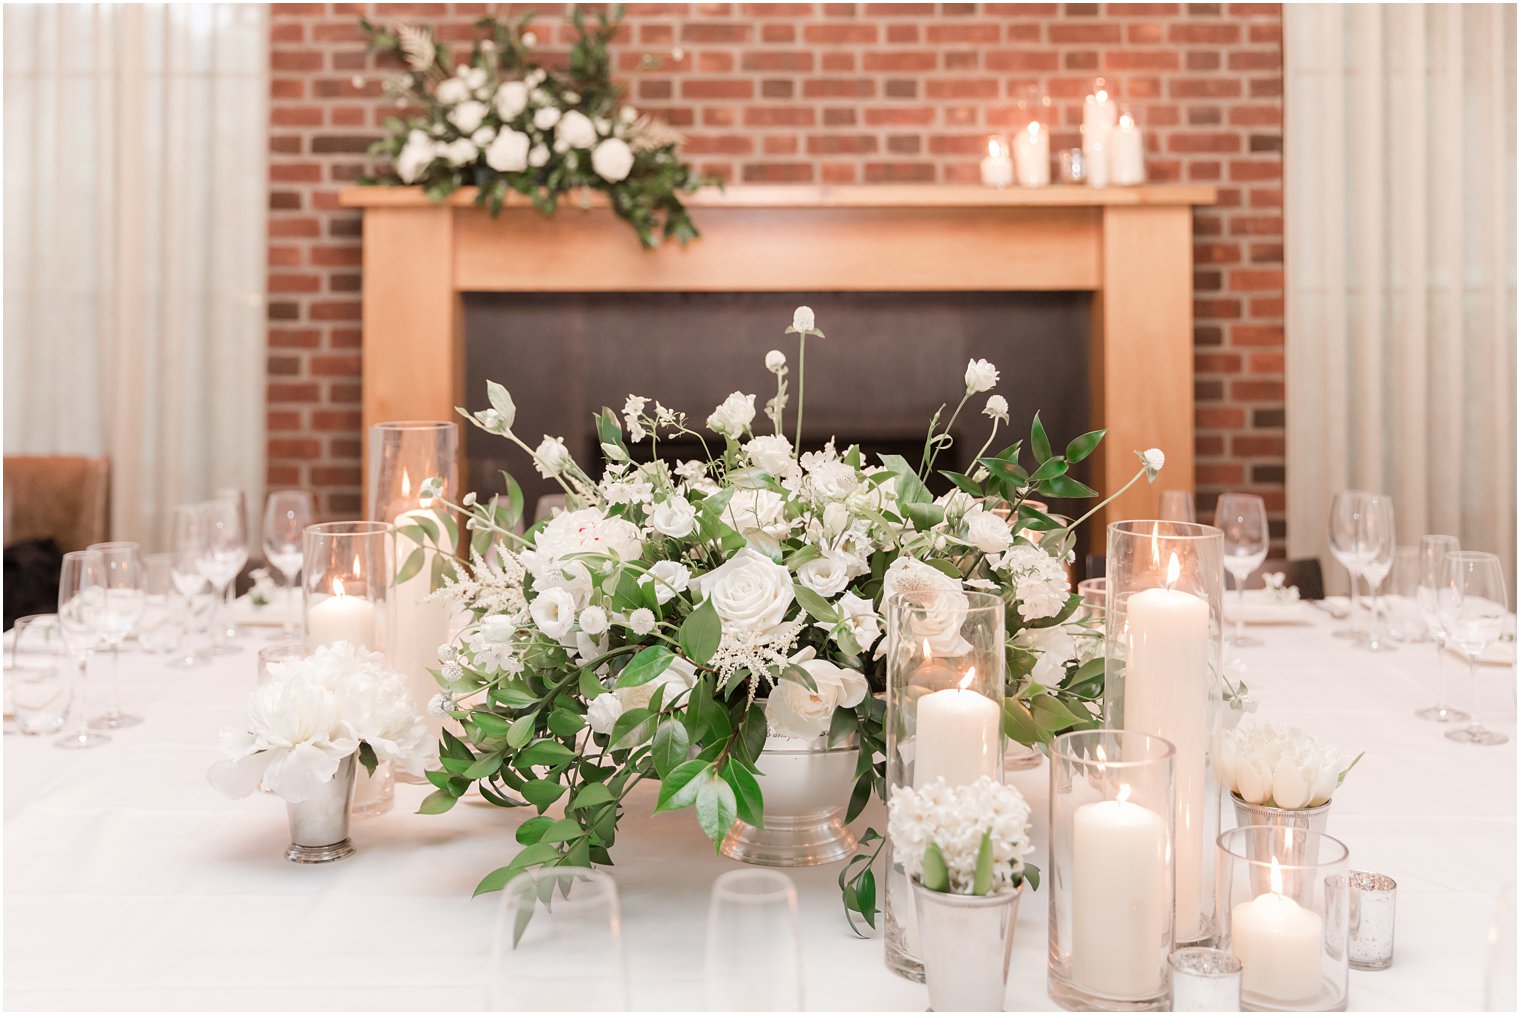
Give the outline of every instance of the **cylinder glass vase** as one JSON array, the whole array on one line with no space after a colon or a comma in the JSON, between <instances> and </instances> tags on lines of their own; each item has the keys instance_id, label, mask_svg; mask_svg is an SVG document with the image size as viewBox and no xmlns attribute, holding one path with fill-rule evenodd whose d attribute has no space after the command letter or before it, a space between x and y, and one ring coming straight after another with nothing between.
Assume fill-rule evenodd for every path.
<instances>
[{"instance_id":1,"label":"cylinder glass vase","mask_svg":"<svg viewBox=\"0 0 1520 1015\"><path fill-rule=\"evenodd\" d=\"M304 535L303 589L307 653L338 642L347 642L371 651L388 654L394 601L395 549L394 527L387 523L366 521L324 523L308 526ZM353 805L354 813L364 815L382 813L392 806L393 782L389 763L381 763L372 774L359 772Z\"/></svg>"},{"instance_id":2,"label":"cylinder glass vase","mask_svg":"<svg viewBox=\"0 0 1520 1015\"><path fill-rule=\"evenodd\" d=\"M1218 837L1217 904L1219 946L1232 952L1242 962L1241 1006L1246 1010L1283 1011L1343 1010L1346 1006L1349 956L1349 892L1347 848L1333 837L1288 826L1244 826L1227 831Z\"/></svg>"},{"instance_id":3,"label":"cylinder glass vase","mask_svg":"<svg viewBox=\"0 0 1520 1015\"><path fill-rule=\"evenodd\" d=\"M1104 707L1105 726L1161 736L1175 747L1176 938L1179 946L1212 943L1213 844L1219 829L1219 802L1207 756L1221 711L1223 534L1213 526L1163 520L1113 522L1108 529L1104 615L1106 668Z\"/></svg>"},{"instance_id":4,"label":"cylinder glass vase","mask_svg":"<svg viewBox=\"0 0 1520 1015\"><path fill-rule=\"evenodd\" d=\"M1048 986L1053 1000L1070 1010L1163 1010L1167 1004L1167 960L1173 946L1173 897L1174 749L1165 739L1138 732L1102 729L1065 733L1051 743Z\"/></svg>"},{"instance_id":5,"label":"cylinder glass vase","mask_svg":"<svg viewBox=\"0 0 1520 1015\"><path fill-rule=\"evenodd\" d=\"M904 786L921 788L939 779L950 785L970 784L983 776L1003 781L1004 751L1002 713L1005 673L1005 604L997 595L940 588L900 593L887 601L887 793ZM887 847L886 926L886 959L888 967L911 980L923 981L913 897L906 874Z\"/></svg>"},{"instance_id":6,"label":"cylinder glass vase","mask_svg":"<svg viewBox=\"0 0 1520 1015\"><path fill-rule=\"evenodd\" d=\"M370 429L369 517L395 525L397 579L394 589L393 627L388 652L391 665L406 677L414 700L421 709L440 689L434 672L440 667L438 648L449 641L449 610L445 603L429 600L435 574L441 573L458 547L458 522L446 503L457 498L458 424L447 421L399 421L374 424ZM445 721L429 713L427 720L435 743Z\"/></svg>"}]
</instances>

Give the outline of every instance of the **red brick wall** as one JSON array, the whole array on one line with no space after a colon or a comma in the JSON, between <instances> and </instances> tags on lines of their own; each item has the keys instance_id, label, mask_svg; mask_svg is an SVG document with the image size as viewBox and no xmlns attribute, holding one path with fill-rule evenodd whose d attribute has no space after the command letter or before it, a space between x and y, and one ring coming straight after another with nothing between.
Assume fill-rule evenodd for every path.
<instances>
[{"instance_id":1,"label":"red brick wall","mask_svg":"<svg viewBox=\"0 0 1520 1015\"><path fill-rule=\"evenodd\" d=\"M1022 87L1037 80L1053 97L1059 118L1055 147L1076 146L1081 97L1095 74L1105 74L1145 127L1151 179L1215 184L1221 200L1195 219L1198 477L1205 504L1221 489L1249 488L1265 494L1280 534L1284 468L1281 13L1277 4L632 4L618 61L631 78L631 102L663 115L687 135L686 152L700 167L736 182L854 183L971 181L985 133L1009 125ZM359 511L361 498L359 412L360 214L336 207L338 191L367 169L365 149L388 111L356 26L357 16L436 25L445 39L471 39L473 20L497 4L276 4L271 12L269 483L314 487L329 515ZM562 48L570 33L553 5L542 5L539 39L546 52ZM644 52L666 56L658 71L636 71Z\"/></svg>"}]
</instances>

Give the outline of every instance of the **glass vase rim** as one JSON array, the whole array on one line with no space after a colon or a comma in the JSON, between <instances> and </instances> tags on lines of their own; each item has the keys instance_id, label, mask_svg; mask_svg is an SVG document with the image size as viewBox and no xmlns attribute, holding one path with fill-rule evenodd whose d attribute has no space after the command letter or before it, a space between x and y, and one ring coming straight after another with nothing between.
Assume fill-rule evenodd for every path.
<instances>
[{"instance_id":1,"label":"glass vase rim","mask_svg":"<svg viewBox=\"0 0 1520 1015\"><path fill-rule=\"evenodd\" d=\"M358 537L394 533L395 527L392 523L372 520L355 520L351 521L334 521L309 524L304 530L305 534L317 536L341 536Z\"/></svg>"},{"instance_id":2,"label":"glass vase rim","mask_svg":"<svg viewBox=\"0 0 1520 1015\"><path fill-rule=\"evenodd\" d=\"M1444 556L1444 560L1472 561L1489 560L1500 561L1501 559L1498 554L1489 551L1457 549L1459 550L1448 551Z\"/></svg>"},{"instance_id":3,"label":"glass vase rim","mask_svg":"<svg viewBox=\"0 0 1520 1015\"><path fill-rule=\"evenodd\" d=\"M409 431L443 430L457 431L459 423L449 420L394 420L371 424L371 430L377 432L394 431L398 432Z\"/></svg>"},{"instance_id":4,"label":"glass vase rim","mask_svg":"<svg viewBox=\"0 0 1520 1015\"><path fill-rule=\"evenodd\" d=\"M1325 833L1279 825L1253 825L1235 826L1221 833L1216 841L1217 847L1232 859L1253 868L1269 869L1275 864L1282 871L1313 871L1345 865L1349 859L1349 848L1340 840ZM1240 852L1232 845L1232 840L1244 840L1250 833L1264 831L1304 838L1301 848L1296 841L1292 844L1294 849L1302 848L1306 856L1310 851L1310 847L1321 844L1328 845L1333 854L1328 857L1321 856L1314 861L1286 862L1280 855L1263 859ZM1313 853L1319 857L1320 849L1315 849Z\"/></svg>"},{"instance_id":5,"label":"glass vase rim","mask_svg":"<svg viewBox=\"0 0 1520 1015\"><path fill-rule=\"evenodd\" d=\"M746 903L777 902L784 900L794 905L797 899L796 883L782 871L767 869L740 869L723 872L714 880L710 894L714 901ZM765 886L757 890L746 890L737 886L744 882L753 882L758 886Z\"/></svg>"},{"instance_id":6,"label":"glass vase rim","mask_svg":"<svg viewBox=\"0 0 1520 1015\"><path fill-rule=\"evenodd\" d=\"M1174 759L1176 755L1176 746L1164 738L1141 731L1104 727L1095 729L1067 731L1054 738L1050 744L1050 757L1053 764L1058 757L1075 767L1088 768L1101 768L1105 770L1126 770ZM1099 761L1078 756L1067 749L1066 745L1087 738L1099 736L1116 736L1122 738L1135 738L1147 745L1146 757Z\"/></svg>"},{"instance_id":7,"label":"glass vase rim","mask_svg":"<svg viewBox=\"0 0 1520 1015\"><path fill-rule=\"evenodd\" d=\"M1157 538L1172 540L1205 540L1224 537L1222 530L1211 524L1163 519L1129 519L1109 523L1108 530L1110 534L1116 533L1141 538L1151 538L1154 534ZM1163 527L1158 533L1156 526ZM1149 527L1142 531L1141 526Z\"/></svg>"}]
</instances>

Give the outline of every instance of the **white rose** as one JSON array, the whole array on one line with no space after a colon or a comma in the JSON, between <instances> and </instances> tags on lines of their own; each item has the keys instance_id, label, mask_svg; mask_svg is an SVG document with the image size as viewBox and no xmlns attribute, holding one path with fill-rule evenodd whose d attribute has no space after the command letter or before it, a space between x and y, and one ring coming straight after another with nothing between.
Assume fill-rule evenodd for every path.
<instances>
[{"instance_id":1,"label":"white rose","mask_svg":"<svg viewBox=\"0 0 1520 1015\"><path fill-rule=\"evenodd\" d=\"M556 133L558 138L574 148L588 148L596 143L597 137L595 126L589 118L577 110L570 110L563 115L558 124Z\"/></svg>"},{"instance_id":2,"label":"white rose","mask_svg":"<svg viewBox=\"0 0 1520 1015\"><path fill-rule=\"evenodd\" d=\"M666 705L682 703L698 679L693 665L683 657L677 655L663 672L651 680L639 686L618 689L616 693L625 709L648 707L656 690L662 687L666 688L662 701Z\"/></svg>"},{"instance_id":3,"label":"white rose","mask_svg":"<svg viewBox=\"0 0 1520 1015\"><path fill-rule=\"evenodd\" d=\"M534 168L541 168L546 164L550 156L550 152L548 148L542 145L536 145L529 152L527 158L528 165Z\"/></svg>"},{"instance_id":4,"label":"white rose","mask_svg":"<svg viewBox=\"0 0 1520 1015\"><path fill-rule=\"evenodd\" d=\"M748 428L755 417L754 395L746 395L739 392L733 392L718 406L708 418L707 423L708 427L715 432L737 440Z\"/></svg>"},{"instance_id":5,"label":"white rose","mask_svg":"<svg viewBox=\"0 0 1520 1015\"><path fill-rule=\"evenodd\" d=\"M545 436L534 453L535 466L540 474L547 478L557 476L572 460L563 438Z\"/></svg>"},{"instance_id":6,"label":"white rose","mask_svg":"<svg viewBox=\"0 0 1520 1015\"><path fill-rule=\"evenodd\" d=\"M627 143L617 138L610 138L603 141L593 149L591 157L592 167L598 176L610 183L618 183L627 178L633 166L635 156Z\"/></svg>"},{"instance_id":7,"label":"white rose","mask_svg":"<svg viewBox=\"0 0 1520 1015\"><path fill-rule=\"evenodd\" d=\"M965 382L968 394L974 394L990 390L998 383L999 374L995 366L985 359L973 359L968 364L965 374Z\"/></svg>"},{"instance_id":8,"label":"white rose","mask_svg":"<svg viewBox=\"0 0 1520 1015\"><path fill-rule=\"evenodd\" d=\"M467 138L459 138L447 145L445 156L451 166L458 167L467 165L475 161L479 155L479 149Z\"/></svg>"},{"instance_id":9,"label":"white rose","mask_svg":"<svg viewBox=\"0 0 1520 1015\"><path fill-rule=\"evenodd\" d=\"M996 513L978 508L965 515L964 520L966 528L965 542L985 553L1000 553L1008 549L1013 541L1013 534L1007 521Z\"/></svg>"},{"instance_id":10,"label":"white rose","mask_svg":"<svg viewBox=\"0 0 1520 1015\"><path fill-rule=\"evenodd\" d=\"M837 602L846 627L860 649L865 652L875 643L881 632L880 619L873 606L871 600L847 591Z\"/></svg>"},{"instance_id":11,"label":"white rose","mask_svg":"<svg viewBox=\"0 0 1520 1015\"><path fill-rule=\"evenodd\" d=\"M608 692L599 695L589 703L586 715L587 724L596 733L605 735L610 734L616 722L625 710L622 702L616 694Z\"/></svg>"},{"instance_id":12,"label":"white rose","mask_svg":"<svg viewBox=\"0 0 1520 1015\"><path fill-rule=\"evenodd\" d=\"M517 624L511 618L504 615L497 614L484 617L478 625L479 636L485 641L495 644L507 643L511 641L517 629ZM441 653L440 658L448 658Z\"/></svg>"},{"instance_id":13,"label":"white rose","mask_svg":"<svg viewBox=\"0 0 1520 1015\"><path fill-rule=\"evenodd\" d=\"M723 519L744 537L751 546L770 554L779 553L780 541L790 533L793 524L786 518L786 501L781 495L769 490L736 490L725 509Z\"/></svg>"},{"instance_id":14,"label":"white rose","mask_svg":"<svg viewBox=\"0 0 1520 1015\"><path fill-rule=\"evenodd\" d=\"M671 496L653 508L649 516L651 528L663 535L679 539L687 536L695 529L696 513L694 506L682 496Z\"/></svg>"},{"instance_id":15,"label":"white rose","mask_svg":"<svg viewBox=\"0 0 1520 1015\"><path fill-rule=\"evenodd\" d=\"M438 102L445 106L454 106L472 99L472 90L469 83L460 77L455 76L445 80L439 84L435 92L435 96Z\"/></svg>"},{"instance_id":16,"label":"white rose","mask_svg":"<svg viewBox=\"0 0 1520 1015\"><path fill-rule=\"evenodd\" d=\"M544 106L536 111L533 118L533 124L538 130L547 131L555 127L562 116L558 108L551 106Z\"/></svg>"},{"instance_id":17,"label":"white rose","mask_svg":"<svg viewBox=\"0 0 1520 1015\"><path fill-rule=\"evenodd\" d=\"M753 549L746 547L721 566L697 579L696 583L702 595L712 602L725 630L753 641L765 641L781 626L794 598L792 578L787 568Z\"/></svg>"},{"instance_id":18,"label":"white rose","mask_svg":"<svg viewBox=\"0 0 1520 1015\"><path fill-rule=\"evenodd\" d=\"M448 114L448 118L461 133L469 135L474 133L483 123L489 109L484 103L472 99L460 103Z\"/></svg>"},{"instance_id":19,"label":"white rose","mask_svg":"<svg viewBox=\"0 0 1520 1015\"><path fill-rule=\"evenodd\" d=\"M785 476L797 468L791 443L785 436L778 434L754 437L744 447L754 465L773 476Z\"/></svg>"},{"instance_id":20,"label":"white rose","mask_svg":"<svg viewBox=\"0 0 1520 1015\"><path fill-rule=\"evenodd\" d=\"M575 601L570 592L562 588L552 587L541 590L530 606L529 612L535 624L544 635L556 640L568 633L575 620Z\"/></svg>"},{"instance_id":21,"label":"white rose","mask_svg":"<svg viewBox=\"0 0 1520 1015\"><path fill-rule=\"evenodd\" d=\"M654 586L658 604L663 605L688 589L690 584L690 571L686 566L674 561L659 561L652 565L645 576L639 579L641 584L649 583Z\"/></svg>"},{"instance_id":22,"label":"white rose","mask_svg":"<svg viewBox=\"0 0 1520 1015\"><path fill-rule=\"evenodd\" d=\"M581 630L586 634L594 637L605 633L609 627L609 620L605 610L596 606L587 606L581 613L579 619Z\"/></svg>"},{"instance_id":23,"label":"white rose","mask_svg":"<svg viewBox=\"0 0 1520 1015\"><path fill-rule=\"evenodd\" d=\"M404 183L413 183L420 177L428 165L435 158L431 141L425 138L421 142L408 141L396 158L396 173Z\"/></svg>"},{"instance_id":24,"label":"white rose","mask_svg":"<svg viewBox=\"0 0 1520 1015\"><path fill-rule=\"evenodd\" d=\"M849 564L843 557L826 554L808 561L799 568L797 573L800 584L824 597L829 598L843 591L848 584L851 576Z\"/></svg>"},{"instance_id":25,"label":"white rose","mask_svg":"<svg viewBox=\"0 0 1520 1015\"><path fill-rule=\"evenodd\" d=\"M805 332L813 330L815 326L815 316L813 310L807 306L799 306L794 311L792 329L798 332Z\"/></svg>"},{"instance_id":26,"label":"white rose","mask_svg":"<svg viewBox=\"0 0 1520 1015\"><path fill-rule=\"evenodd\" d=\"M495 96L495 104L498 115L504 122L512 120L526 108L528 99L528 88L523 82L513 81L504 83L498 89Z\"/></svg>"},{"instance_id":27,"label":"white rose","mask_svg":"<svg viewBox=\"0 0 1520 1015\"><path fill-rule=\"evenodd\" d=\"M496 130L489 126L482 126L471 135L471 141L479 148L483 150L489 146L496 136Z\"/></svg>"},{"instance_id":28,"label":"white rose","mask_svg":"<svg viewBox=\"0 0 1520 1015\"><path fill-rule=\"evenodd\" d=\"M900 555L884 574L882 599L884 607L892 598L900 596L916 604L911 620L911 624L915 641L927 641L934 656L961 656L969 647L959 632L970 607L959 581L914 558Z\"/></svg>"},{"instance_id":29,"label":"white rose","mask_svg":"<svg viewBox=\"0 0 1520 1015\"><path fill-rule=\"evenodd\" d=\"M786 367L787 360L785 355L779 350L770 350L765 357L765 366L768 371L774 373L778 373Z\"/></svg>"},{"instance_id":30,"label":"white rose","mask_svg":"<svg viewBox=\"0 0 1520 1015\"><path fill-rule=\"evenodd\" d=\"M527 156L530 140L526 134L504 128L486 150L486 162L494 170L505 173L522 171L527 163Z\"/></svg>"},{"instance_id":31,"label":"white rose","mask_svg":"<svg viewBox=\"0 0 1520 1015\"><path fill-rule=\"evenodd\" d=\"M861 674L824 660L810 659L797 663L813 680L817 690L811 690L801 683L793 680L781 680L771 691L766 703L766 717L771 731L780 735L810 740L828 732L834 711L839 707L851 708L858 705L868 691L868 684Z\"/></svg>"}]
</instances>

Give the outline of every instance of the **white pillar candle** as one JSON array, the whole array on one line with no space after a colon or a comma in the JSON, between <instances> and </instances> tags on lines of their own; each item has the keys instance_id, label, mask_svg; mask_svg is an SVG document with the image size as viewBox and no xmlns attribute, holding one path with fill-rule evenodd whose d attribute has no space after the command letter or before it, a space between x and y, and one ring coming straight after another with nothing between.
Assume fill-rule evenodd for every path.
<instances>
[{"instance_id":1,"label":"white pillar candle","mask_svg":"<svg viewBox=\"0 0 1520 1015\"><path fill-rule=\"evenodd\" d=\"M1002 711L997 703L968 687L976 673L972 668L958 687L931 692L918 701L916 716L914 784L918 789L941 777L950 786L969 784L985 774L1001 782L1002 761L999 741Z\"/></svg>"},{"instance_id":2,"label":"white pillar candle","mask_svg":"<svg viewBox=\"0 0 1520 1015\"><path fill-rule=\"evenodd\" d=\"M1108 156L1111 181L1117 185L1137 185L1144 182L1145 175L1142 132L1130 114L1126 113L1121 116L1115 129L1110 133L1108 141Z\"/></svg>"},{"instance_id":3,"label":"white pillar candle","mask_svg":"<svg viewBox=\"0 0 1520 1015\"><path fill-rule=\"evenodd\" d=\"M1073 980L1089 992L1116 998L1151 998L1163 990L1164 955L1170 944L1171 899L1165 821L1159 814L1128 800L1129 786L1121 786L1117 799L1081 805L1073 815L1071 878L1071 964Z\"/></svg>"},{"instance_id":4,"label":"white pillar candle","mask_svg":"<svg viewBox=\"0 0 1520 1015\"><path fill-rule=\"evenodd\" d=\"M439 667L438 648L449 641L449 609L445 603L425 601L431 593L432 551L425 551L424 563L418 572L396 585L393 591L395 601L391 665L407 678L410 691L420 709L440 690L429 669ZM393 521L398 530L424 517L438 529L437 552L446 555L453 553L454 545L447 529L440 524L436 512L421 509L403 512ZM429 714L428 721L436 734L443 721ZM409 549L399 555L403 560L413 552ZM403 536L402 541L408 548L414 544Z\"/></svg>"},{"instance_id":5,"label":"white pillar candle","mask_svg":"<svg viewBox=\"0 0 1520 1015\"><path fill-rule=\"evenodd\" d=\"M1210 614L1208 601L1171 587L1179 575L1179 561L1174 553L1168 568L1167 587L1146 589L1128 599L1123 715L1125 728L1162 737L1174 745L1176 896L1176 940L1194 941L1203 929L1202 886L1204 871L1205 830L1208 670Z\"/></svg>"},{"instance_id":6,"label":"white pillar candle","mask_svg":"<svg viewBox=\"0 0 1520 1015\"><path fill-rule=\"evenodd\" d=\"M1109 137L1116 123L1118 111L1116 103L1100 80L1094 92L1085 97L1082 126L1083 148L1089 186L1107 186L1111 176L1109 162Z\"/></svg>"},{"instance_id":7,"label":"white pillar candle","mask_svg":"<svg viewBox=\"0 0 1520 1015\"><path fill-rule=\"evenodd\" d=\"M1038 121L1031 121L1025 128L1014 135L1013 146L1019 185L1027 187L1038 187L1048 185L1050 177L1049 135Z\"/></svg>"},{"instance_id":8,"label":"white pillar candle","mask_svg":"<svg viewBox=\"0 0 1520 1015\"><path fill-rule=\"evenodd\" d=\"M340 641L346 641L374 651L378 642L376 623L377 613L375 604L362 597L345 595L342 579L333 579L334 594L311 605L306 616L307 649L311 650Z\"/></svg>"},{"instance_id":9,"label":"white pillar candle","mask_svg":"<svg viewBox=\"0 0 1520 1015\"><path fill-rule=\"evenodd\" d=\"M1006 145L997 137L988 138L988 154L980 163L981 177L983 185L1001 188L1007 187L1013 180L1013 163L1009 156Z\"/></svg>"},{"instance_id":10,"label":"white pillar candle","mask_svg":"<svg viewBox=\"0 0 1520 1015\"><path fill-rule=\"evenodd\" d=\"M1299 1003L1314 998L1322 987L1321 959L1324 949L1323 920L1318 914L1282 894L1281 872L1274 858L1272 862L1272 890L1231 909L1231 949L1243 965L1242 991L1288 1004Z\"/></svg>"}]
</instances>

